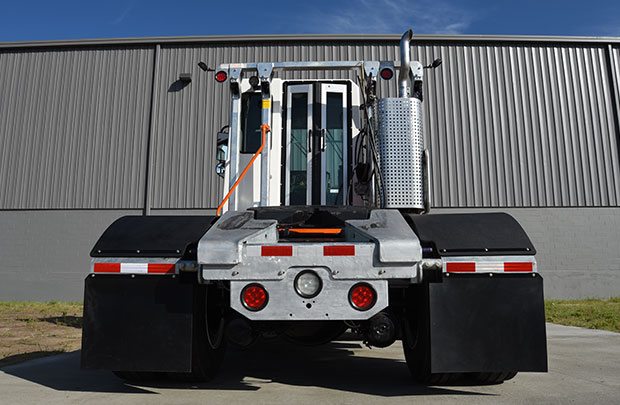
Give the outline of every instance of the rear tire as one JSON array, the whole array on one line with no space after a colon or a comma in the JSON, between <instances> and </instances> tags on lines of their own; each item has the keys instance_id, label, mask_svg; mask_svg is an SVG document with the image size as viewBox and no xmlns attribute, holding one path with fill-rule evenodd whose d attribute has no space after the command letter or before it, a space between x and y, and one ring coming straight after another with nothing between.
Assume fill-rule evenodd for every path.
<instances>
[{"instance_id":1,"label":"rear tire","mask_svg":"<svg viewBox=\"0 0 620 405\"><path fill-rule=\"evenodd\" d=\"M403 326L402 342L407 365L414 380L425 385L447 385L455 382L463 376L459 373L431 373L430 368L430 343L428 338L422 331L415 320L405 319Z\"/></svg>"},{"instance_id":2,"label":"rear tire","mask_svg":"<svg viewBox=\"0 0 620 405\"><path fill-rule=\"evenodd\" d=\"M167 373L172 379L185 382L205 382L210 380L217 374L223 361L227 342L224 338L224 328L225 324L224 317L226 308L224 296L221 290L212 284L205 287L199 286L195 301L194 322L192 345L192 371L185 373Z\"/></svg>"},{"instance_id":3,"label":"rear tire","mask_svg":"<svg viewBox=\"0 0 620 405\"><path fill-rule=\"evenodd\" d=\"M475 382L481 384L485 385L489 385L500 384L513 378L517 375L517 371L512 371L508 372L484 373L474 373L472 377Z\"/></svg>"}]
</instances>

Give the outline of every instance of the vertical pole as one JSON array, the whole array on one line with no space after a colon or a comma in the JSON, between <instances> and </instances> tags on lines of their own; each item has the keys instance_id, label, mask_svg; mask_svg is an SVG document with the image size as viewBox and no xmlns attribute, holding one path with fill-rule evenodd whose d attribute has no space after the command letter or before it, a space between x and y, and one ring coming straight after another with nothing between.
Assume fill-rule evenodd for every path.
<instances>
[{"instance_id":1,"label":"vertical pole","mask_svg":"<svg viewBox=\"0 0 620 405\"><path fill-rule=\"evenodd\" d=\"M154 135L156 126L157 114L156 108L157 106L158 93L159 77L160 70L159 66L160 60L160 45L156 44L154 52L154 56L152 78L150 112L147 142L146 159L145 182L144 207L142 215L150 215L152 202L152 171L153 159L151 155L153 149Z\"/></svg>"},{"instance_id":2,"label":"vertical pole","mask_svg":"<svg viewBox=\"0 0 620 405\"><path fill-rule=\"evenodd\" d=\"M257 64L258 71L261 82L261 88L262 102L261 117L262 125L270 128L271 122L271 103L270 82L273 66L273 64ZM260 206L269 206L269 200L270 170L269 171L270 158L271 140L269 137L261 154L261 181Z\"/></svg>"}]
</instances>

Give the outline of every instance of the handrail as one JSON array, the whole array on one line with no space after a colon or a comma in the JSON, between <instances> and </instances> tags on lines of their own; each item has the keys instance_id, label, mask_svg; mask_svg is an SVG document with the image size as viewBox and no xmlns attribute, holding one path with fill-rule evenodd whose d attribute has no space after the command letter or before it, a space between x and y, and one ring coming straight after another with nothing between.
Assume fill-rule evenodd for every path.
<instances>
[{"instance_id":1,"label":"handrail","mask_svg":"<svg viewBox=\"0 0 620 405\"><path fill-rule=\"evenodd\" d=\"M254 154L240 175L217 208L216 215L220 216L223 208L226 203L241 181L247 173L247 172L264 149L266 142L266 136L267 132L270 132L270 126L267 124L261 124L261 133L262 137L261 144L257 151ZM268 181L268 179L261 179L261 181Z\"/></svg>"}]
</instances>

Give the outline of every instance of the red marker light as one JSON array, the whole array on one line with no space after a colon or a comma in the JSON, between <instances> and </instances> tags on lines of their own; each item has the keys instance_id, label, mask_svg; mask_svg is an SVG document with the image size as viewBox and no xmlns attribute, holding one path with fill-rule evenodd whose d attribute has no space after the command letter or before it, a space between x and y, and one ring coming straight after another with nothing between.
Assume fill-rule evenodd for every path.
<instances>
[{"instance_id":1,"label":"red marker light","mask_svg":"<svg viewBox=\"0 0 620 405\"><path fill-rule=\"evenodd\" d=\"M393 76L394 73L392 69L388 68L384 68L380 71L380 75L382 79L386 80L390 80Z\"/></svg>"},{"instance_id":2,"label":"red marker light","mask_svg":"<svg viewBox=\"0 0 620 405\"><path fill-rule=\"evenodd\" d=\"M218 71L215 75L215 80L220 83L221 83L227 80L227 73L224 71Z\"/></svg>"},{"instance_id":3,"label":"red marker light","mask_svg":"<svg viewBox=\"0 0 620 405\"><path fill-rule=\"evenodd\" d=\"M372 286L368 284L364 283L359 283L352 287L349 293L349 297L350 303L354 308L360 311L365 311L371 308L375 305L376 301L376 293Z\"/></svg>"},{"instance_id":4,"label":"red marker light","mask_svg":"<svg viewBox=\"0 0 620 405\"><path fill-rule=\"evenodd\" d=\"M253 311L260 311L267 305L268 301L268 293L262 285L258 284L250 284L244 288L241 293L241 300L243 304L248 310Z\"/></svg>"}]
</instances>

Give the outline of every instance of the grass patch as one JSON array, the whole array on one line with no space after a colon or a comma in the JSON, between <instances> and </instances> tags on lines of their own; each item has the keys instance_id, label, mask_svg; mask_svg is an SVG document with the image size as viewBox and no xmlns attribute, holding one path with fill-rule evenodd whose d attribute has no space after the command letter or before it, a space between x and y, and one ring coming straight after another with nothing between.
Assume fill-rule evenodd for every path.
<instances>
[{"instance_id":1,"label":"grass patch","mask_svg":"<svg viewBox=\"0 0 620 405\"><path fill-rule=\"evenodd\" d=\"M611 298L609 299L564 300L547 300L545 304L546 318L548 322L564 325L582 327L592 329L601 329L616 332L620 332L620 298Z\"/></svg>"},{"instance_id":2,"label":"grass patch","mask_svg":"<svg viewBox=\"0 0 620 405\"><path fill-rule=\"evenodd\" d=\"M82 313L82 304L75 302L53 302L0 302L0 366L11 364L35 358L79 349L81 337Z\"/></svg>"}]
</instances>

